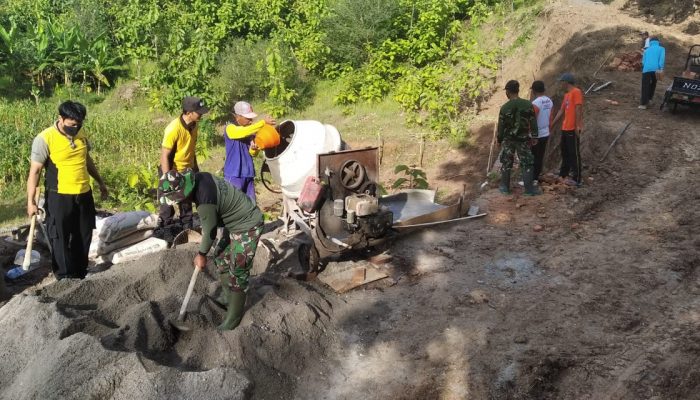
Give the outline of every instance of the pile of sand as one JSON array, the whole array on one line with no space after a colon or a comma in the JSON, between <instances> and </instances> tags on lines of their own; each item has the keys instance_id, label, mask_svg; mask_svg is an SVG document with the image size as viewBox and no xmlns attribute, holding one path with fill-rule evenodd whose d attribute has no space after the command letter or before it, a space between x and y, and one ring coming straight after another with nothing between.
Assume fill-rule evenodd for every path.
<instances>
[{"instance_id":1,"label":"pile of sand","mask_svg":"<svg viewBox=\"0 0 700 400\"><path fill-rule=\"evenodd\" d=\"M189 332L178 332L167 321L175 319L191 274L193 249L178 248L145 257L137 262L128 263L88 277L84 280L62 280L33 293L16 296L0 310L0 355L4 361L0 373L0 398L104 398L129 399L184 398L235 399L274 396L293 393L296 383L294 378L312 359L323 354L326 339L324 331L329 322L333 304L310 286L290 280L265 285L252 284L247 313L239 329L224 333L217 332L214 327L221 322L224 313L206 297L217 294L218 286L213 267L199 276L186 321L195 328Z\"/></svg>"}]
</instances>

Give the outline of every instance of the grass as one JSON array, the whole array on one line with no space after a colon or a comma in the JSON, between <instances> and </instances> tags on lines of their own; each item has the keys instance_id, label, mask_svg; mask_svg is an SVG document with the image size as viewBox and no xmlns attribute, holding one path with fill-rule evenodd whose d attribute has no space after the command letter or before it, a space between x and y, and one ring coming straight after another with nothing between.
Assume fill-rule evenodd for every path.
<instances>
[{"instance_id":1,"label":"grass","mask_svg":"<svg viewBox=\"0 0 700 400\"><path fill-rule=\"evenodd\" d=\"M341 107L334 104L333 100L338 90L338 84L327 81L323 81L318 84L316 91L317 95L313 103L304 111L291 114L287 119L294 119L298 120L311 119L334 125L339 131L344 139L350 143L357 141L365 142L376 140L380 136L386 140L404 140L408 138L413 140L423 133L428 134L428 130L418 127L409 127L405 125L403 113L398 103L389 97L380 102L370 103L364 101L349 107Z\"/></svg>"},{"instance_id":2,"label":"grass","mask_svg":"<svg viewBox=\"0 0 700 400\"><path fill-rule=\"evenodd\" d=\"M13 185L10 190L5 190L2 197L0 197L0 227L12 227L22 225L27 223L26 210L26 192L23 190L25 186Z\"/></svg>"}]
</instances>

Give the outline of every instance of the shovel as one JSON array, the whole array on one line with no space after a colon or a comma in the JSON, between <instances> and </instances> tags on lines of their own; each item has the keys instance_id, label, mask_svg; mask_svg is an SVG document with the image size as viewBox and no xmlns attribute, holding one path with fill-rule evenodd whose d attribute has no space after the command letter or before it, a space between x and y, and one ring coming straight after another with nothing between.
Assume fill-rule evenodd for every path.
<instances>
[{"instance_id":1,"label":"shovel","mask_svg":"<svg viewBox=\"0 0 700 400\"><path fill-rule=\"evenodd\" d=\"M31 218L29 233L27 239L27 245L21 265L16 264L6 273L5 278L10 281L15 280L37 268L40 262L32 263L32 250L36 224L37 214L33 214Z\"/></svg>"},{"instance_id":2,"label":"shovel","mask_svg":"<svg viewBox=\"0 0 700 400\"><path fill-rule=\"evenodd\" d=\"M187 243L201 243L202 238L202 234L196 230L190 229L185 229L176 235L173 240L171 248L175 248L180 245Z\"/></svg>"},{"instance_id":3,"label":"shovel","mask_svg":"<svg viewBox=\"0 0 700 400\"><path fill-rule=\"evenodd\" d=\"M488 184L488 176L491 169L492 164L491 166L492 161L493 151L496 140L498 126L498 122L496 122L494 126L493 136L491 141L489 154L487 167L486 172L486 178L484 182L480 185L480 190L483 190Z\"/></svg>"},{"instance_id":4,"label":"shovel","mask_svg":"<svg viewBox=\"0 0 700 400\"><path fill-rule=\"evenodd\" d=\"M193 292L196 281L200 268L194 267L193 273L191 277L189 285L179 313L178 317L176 321L170 321L171 325L180 331L186 332L192 329L189 325L185 324L184 321L186 309L190 299Z\"/></svg>"}]
</instances>

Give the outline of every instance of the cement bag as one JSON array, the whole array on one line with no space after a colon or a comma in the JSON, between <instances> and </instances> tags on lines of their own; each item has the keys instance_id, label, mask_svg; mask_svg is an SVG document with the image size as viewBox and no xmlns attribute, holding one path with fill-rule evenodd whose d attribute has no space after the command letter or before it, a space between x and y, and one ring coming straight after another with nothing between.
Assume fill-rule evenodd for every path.
<instances>
[{"instance_id":1,"label":"cement bag","mask_svg":"<svg viewBox=\"0 0 700 400\"><path fill-rule=\"evenodd\" d=\"M167 249L168 244L166 241L152 237L141 242L102 256L101 259L104 262L110 262L113 264L117 264L136 260L146 255Z\"/></svg>"},{"instance_id":2,"label":"cement bag","mask_svg":"<svg viewBox=\"0 0 700 400\"><path fill-rule=\"evenodd\" d=\"M112 242L129 235L134 232L146 229L154 229L157 225L158 217L154 214L144 211L127 212L119 213L104 219L99 230L97 230L99 240L106 243Z\"/></svg>"},{"instance_id":3,"label":"cement bag","mask_svg":"<svg viewBox=\"0 0 700 400\"><path fill-rule=\"evenodd\" d=\"M135 232L129 235L108 243L100 241L99 239L91 243L89 254L89 258L93 258L100 256L145 240L151 237L154 230L148 229Z\"/></svg>"}]
</instances>

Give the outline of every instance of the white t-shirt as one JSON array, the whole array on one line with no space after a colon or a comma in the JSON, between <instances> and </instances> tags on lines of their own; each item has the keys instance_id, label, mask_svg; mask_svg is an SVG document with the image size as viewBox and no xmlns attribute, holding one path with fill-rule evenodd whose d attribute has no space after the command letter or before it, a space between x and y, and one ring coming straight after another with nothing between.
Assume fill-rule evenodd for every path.
<instances>
[{"instance_id":1,"label":"white t-shirt","mask_svg":"<svg viewBox=\"0 0 700 400\"><path fill-rule=\"evenodd\" d=\"M537 116L538 132L538 138L548 137L550 133L549 129L551 113L553 108L553 104L552 100L548 97L543 95L537 98L532 102L538 112Z\"/></svg>"}]
</instances>

